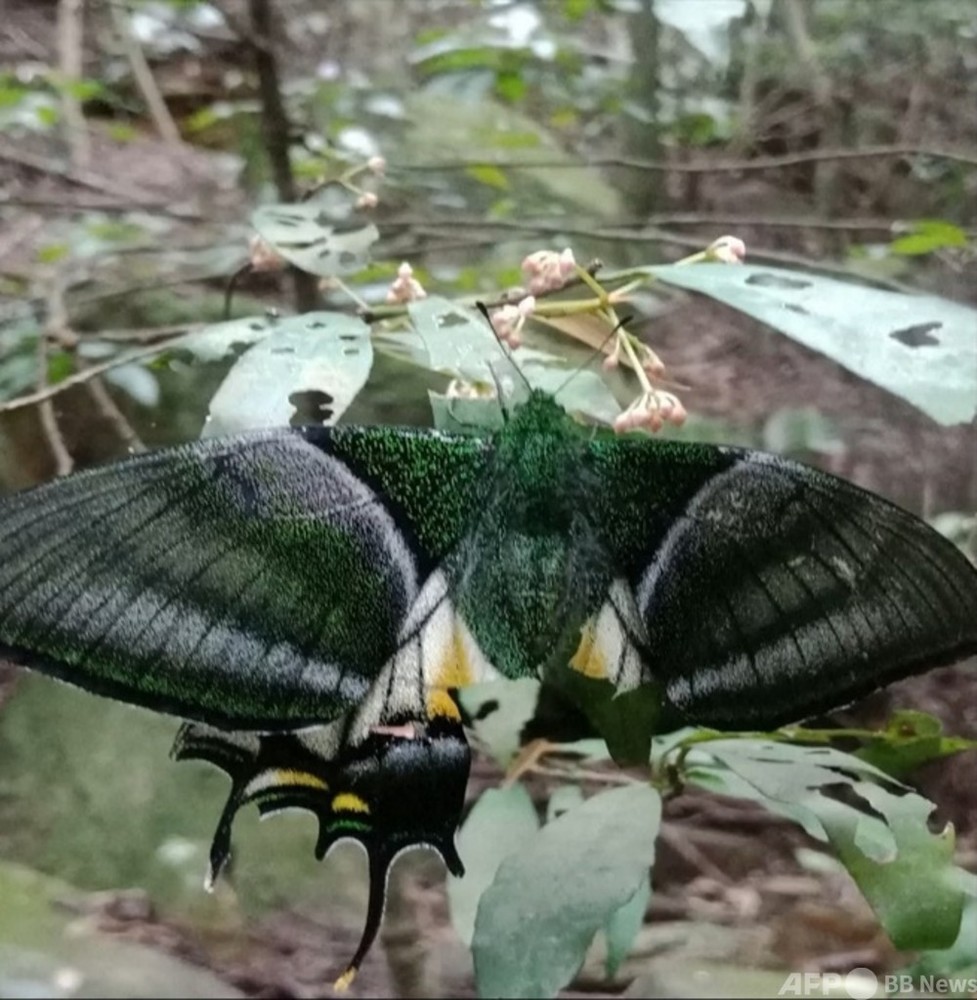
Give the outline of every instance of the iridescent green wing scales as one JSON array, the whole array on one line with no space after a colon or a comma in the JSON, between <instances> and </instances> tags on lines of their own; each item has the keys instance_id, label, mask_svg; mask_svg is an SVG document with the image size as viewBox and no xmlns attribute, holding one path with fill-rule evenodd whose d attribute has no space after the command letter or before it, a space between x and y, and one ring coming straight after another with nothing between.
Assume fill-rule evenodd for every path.
<instances>
[{"instance_id":1,"label":"iridescent green wing scales","mask_svg":"<svg viewBox=\"0 0 977 1000\"><path fill-rule=\"evenodd\" d=\"M332 434L322 429L261 432L227 441L199 442L96 469L0 500L0 652L7 658L111 697L231 729L281 729L328 721L359 702L397 646L399 630L420 589L427 568L455 544L464 524L456 513L470 508L486 458L478 441L389 428L355 428ZM425 516L425 503L441 513Z\"/></svg>"},{"instance_id":2,"label":"iridescent green wing scales","mask_svg":"<svg viewBox=\"0 0 977 1000\"><path fill-rule=\"evenodd\" d=\"M723 728L767 728L834 707L909 674L977 652L977 572L957 548L919 519L878 497L825 473L771 456L730 448L654 442L645 438L599 438L592 443L590 465L601 486L593 501L604 541L631 586L645 634L647 668L665 686L669 723L690 722Z\"/></svg>"}]
</instances>

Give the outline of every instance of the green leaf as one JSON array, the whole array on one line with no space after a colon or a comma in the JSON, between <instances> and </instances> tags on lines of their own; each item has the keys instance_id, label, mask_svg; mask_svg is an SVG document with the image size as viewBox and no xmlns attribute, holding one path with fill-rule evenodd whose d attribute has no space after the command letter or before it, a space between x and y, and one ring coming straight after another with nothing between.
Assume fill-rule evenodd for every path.
<instances>
[{"instance_id":1,"label":"green leaf","mask_svg":"<svg viewBox=\"0 0 977 1000\"><path fill-rule=\"evenodd\" d=\"M858 758L829 747L811 747L752 739L728 739L708 742L703 748L772 802L800 807L811 815L875 911L894 944L898 949L947 948L958 935L964 897L952 863L954 840L952 826L939 833L931 833L927 824L935 805ZM844 798L836 791L845 787Z\"/></svg>"},{"instance_id":2,"label":"green leaf","mask_svg":"<svg viewBox=\"0 0 977 1000\"><path fill-rule=\"evenodd\" d=\"M662 692L655 684L647 683L633 690L619 693L611 682L585 676L574 670L568 668L558 671L552 671L547 680L562 690L573 704L580 706L602 739L606 742L609 753L619 766L635 766L648 765L651 749L652 735L658 728L661 715Z\"/></svg>"},{"instance_id":3,"label":"green leaf","mask_svg":"<svg viewBox=\"0 0 977 1000\"><path fill-rule=\"evenodd\" d=\"M554 789L549 798L547 804L546 822L551 823L566 813L582 804L585 800L582 790L578 785L561 785Z\"/></svg>"},{"instance_id":4,"label":"green leaf","mask_svg":"<svg viewBox=\"0 0 977 1000\"><path fill-rule=\"evenodd\" d=\"M181 337L171 345L171 349L179 349L188 351L202 361L217 361L232 353L235 348L256 344L271 334L276 328L276 321L268 317L254 316L209 325Z\"/></svg>"},{"instance_id":5,"label":"green leaf","mask_svg":"<svg viewBox=\"0 0 977 1000\"><path fill-rule=\"evenodd\" d=\"M36 386L38 370L37 338L42 333L32 316L0 326L0 402L11 399Z\"/></svg>"},{"instance_id":6,"label":"green leaf","mask_svg":"<svg viewBox=\"0 0 977 1000\"><path fill-rule=\"evenodd\" d=\"M337 221L334 214L319 202L311 201L297 204L278 204L259 207L252 213L251 223L257 232L284 258L301 270L324 277L348 275L362 269L367 263L369 251L380 235L375 225L358 221Z\"/></svg>"},{"instance_id":7,"label":"green leaf","mask_svg":"<svg viewBox=\"0 0 977 1000\"><path fill-rule=\"evenodd\" d=\"M957 877L967 894L959 935L950 948L924 951L911 966L900 971L911 976L915 980L922 976L936 976L942 978L956 974L956 978L973 977L977 980L977 877L972 874L957 868ZM965 996L964 989L955 995Z\"/></svg>"},{"instance_id":8,"label":"green leaf","mask_svg":"<svg viewBox=\"0 0 977 1000\"><path fill-rule=\"evenodd\" d=\"M604 929L613 915L642 889L654 860L654 849L661 816L661 803L657 792L644 785L637 784L600 793L546 826L517 853L502 861L492 886L483 894L477 913L473 943L477 988L481 997L537 998L553 996L575 976L597 931Z\"/></svg>"},{"instance_id":9,"label":"green leaf","mask_svg":"<svg viewBox=\"0 0 977 1000\"><path fill-rule=\"evenodd\" d=\"M490 362L504 356L504 350L482 316L474 309L438 296L432 296L408 304L408 314L414 329L421 340L427 353L429 368L475 384L494 385Z\"/></svg>"},{"instance_id":10,"label":"green leaf","mask_svg":"<svg viewBox=\"0 0 977 1000\"><path fill-rule=\"evenodd\" d=\"M904 256L924 255L941 249L967 247L967 235L961 228L943 220L918 220L909 226L909 233L891 242L889 246L890 252Z\"/></svg>"},{"instance_id":11,"label":"green leaf","mask_svg":"<svg viewBox=\"0 0 977 1000\"><path fill-rule=\"evenodd\" d=\"M556 358L541 351L535 351L523 362L521 349L515 352L514 359L520 365L527 380L533 388L543 390L553 395L560 404L571 414L580 414L610 425L622 410L607 384L597 373L587 370L575 371Z\"/></svg>"},{"instance_id":12,"label":"green leaf","mask_svg":"<svg viewBox=\"0 0 977 1000\"><path fill-rule=\"evenodd\" d=\"M518 378L517 373L507 374L509 358L530 385L551 394L570 412L582 414L605 423L611 423L621 410L610 389L595 372L577 371L556 355L524 346L508 354L480 314L470 307L436 296L409 304L408 310L415 332L424 344L430 368L480 386L493 387L498 383ZM499 362L504 362L502 377L493 373Z\"/></svg>"},{"instance_id":13,"label":"green leaf","mask_svg":"<svg viewBox=\"0 0 977 1000\"><path fill-rule=\"evenodd\" d=\"M498 167L488 164L468 166L466 173L474 179L490 187L500 190L506 190L510 185L504 172Z\"/></svg>"},{"instance_id":14,"label":"green leaf","mask_svg":"<svg viewBox=\"0 0 977 1000\"><path fill-rule=\"evenodd\" d=\"M887 723L886 729L857 752L857 756L893 776L900 777L927 761L940 758L970 749L977 749L977 740L944 736L941 722L929 714L911 710L904 710L895 713Z\"/></svg>"},{"instance_id":15,"label":"green leaf","mask_svg":"<svg viewBox=\"0 0 977 1000\"><path fill-rule=\"evenodd\" d=\"M642 926L651 894L650 878L646 876L631 899L609 917L604 930L607 942L607 954L605 960L605 968L608 979L613 979L622 963L629 953Z\"/></svg>"},{"instance_id":16,"label":"green leaf","mask_svg":"<svg viewBox=\"0 0 977 1000\"><path fill-rule=\"evenodd\" d=\"M47 359L47 380L49 384L55 385L71 375L74 369L74 362L71 354L67 351L59 350L48 353Z\"/></svg>"},{"instance_id":17,"label":"green leaf","mask_svg":"<svg viewBox=\"0 0 977 1000\"><path fill-rule=\"evenodd\" d=\"M502 861L519 850L539 829L539 821L531 798L522 784L515 784L507 788L487 790L474 805L458 835L458 852L465 860L465 875L461 878L449 875L447 888L452 924L459 937L470 947L474 931L477 907L482 894L491 884Z\"/></svg>"},{"instance_id":18,"label":"green leaf","mask_svg":"<svg viewBox=\"0 0 977 1000\"><path fill-rule=\"evenodd\" d=\"M692 265L653 266L605 276L605 281L644 272L670 284L701 293L757 319L913 404L944 426L969 422L977 413L977 310L933 295L908 295L781 268L704 263Z\"/></svg>"},{"instance_id":19,"label":"green leaf","mask_svg":"<svg viewBox=\"0 0 977 1000\"><path fill-rule=\"evenodd\" d=\"M316 423L330 425L336 422L366 382L372 365L372 350L369 327L357 318L341 313L313 312L276 322L273 332L249 350L237 361L212 398L202 437L223 436L254 428Z\"/></svg>"},{"instance_id":20,"label":"green leaf","mask_svg":"<svg viewBox=\"0 0 977 1000\"><path fill-rule=\"evenodd\" d=\"M434 426L439 430L455 433L482 435L499 430L504 426L503 412L496 398L468 398L452 397L432 391L428 393L434 420Z\"/></svg>"}]
</instances>

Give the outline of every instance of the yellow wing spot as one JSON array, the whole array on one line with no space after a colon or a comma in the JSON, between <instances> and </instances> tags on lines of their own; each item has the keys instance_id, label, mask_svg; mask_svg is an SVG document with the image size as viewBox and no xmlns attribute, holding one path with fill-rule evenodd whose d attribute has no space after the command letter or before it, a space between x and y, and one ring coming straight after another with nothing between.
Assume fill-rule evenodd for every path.
<instances>
[{"instance_id":1,"label":"yellow wing spot","mask_svg":"<svg viewBox=\"0 0 977 1000\"><path fill-rule=\"evenodd\" d=\"M582 629L582 637L579 647L570 661L569 666L577 672L587 677L600 680L608 679L606 660L596 645L595 626L594 621L589 621Z\"/></svg>"},{"instance_id":2,"label":"yellow wing spot","mask_svg":"<svg viewBox=\"0 0 977 1000\"><path fill-rule=\"evenodd\" d=\"M370 808L367 802L359 796L353 793L347 792L336 794L331 802L333 812L351 812L365 814L370 814Z\"/></svg>"},{"instance_id":3,"label":"yellow wing spot","mask_svg":"<svg viewBox=\"0 0 977 1000\"><path fill-rule=\"evenodd\" d=\"M443 658L436 668L433 674L433 686L439 688L462 688L474 683L475 679L473 670L464 643L460 628L455 624Z\"/></svg>"},{"instance_id":4,"label":"yellow wing spot","mask_svg":"<svg viewBox=\"0 0 977 1000\"><path fill-rule=\"evenodd\" d=\"M432 719L437 717L446 718L456 721L461 721L461 714L455 702L445 689L434 689L427 692L426 705L428 717Z\"/></svg>"},{"instance_id":5,"label":"yellow wing spot","mask_svg":"<svg viewBox=\"0 0 977 1000\"><path fill-rule=\"evenodd\" d=\"M282 769L275 772L276 779L279 784L284 785L296 786L296 785L314 788L322 790L328 790L328 786L326 782L312 774L302 771L287 769Z\"/></svg>"}]
</instances>

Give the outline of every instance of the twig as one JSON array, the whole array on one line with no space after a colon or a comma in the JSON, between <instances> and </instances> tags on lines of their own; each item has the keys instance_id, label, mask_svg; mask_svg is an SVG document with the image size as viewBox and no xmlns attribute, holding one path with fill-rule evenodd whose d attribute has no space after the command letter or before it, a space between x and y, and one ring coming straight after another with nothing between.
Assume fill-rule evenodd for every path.
<instances>
[{"instance_id":1,"label":"twig","mask_svg":"<svg viewBox=\"0 0 977 1000\"><path fill-rule=\"evenodd\" d=\"M59 0L57 14L57 41L60 79L60 93L71 163L75 169L85 169L90 161L91 150L90 141L80 102L71 87L83 78L83 56L82 43L84 8L84 0Z\"/></svg>"},{"instance_id":2,"label":"twig","mask_svg":"<svg viewBox=\"0 0 977 1000\"><path fill-rule=\"evenodd\" d=\"M59 275L53 279L49 300L48 317L44 328L38 332L37 357L37 394L49 393L52 387L48 385L47 374L48 359L47 354L48 338L52 331L57 330L63 319L63 302ZM57 476L68 475L72 470L74 462L61 435L52 401L49 396L41 401L38 414L42 429L55 463Z\"/></svg>"},{"instance_id":3,"label":"twig","mask_svg":"<svg viewBox=\"0 0 977 1000\"><path fill-rule=\"evenodd\" d=\"M42 403L75 386L84 384L108 371L126 364L140 361L169 349L169 344L158 344L128 353L76 373L54 385L39 385L35 392L8 401L0 405L0 413L5 413Z\"/></svg>"},{"instance_id":4,"label":"twig","mask_svg":"<svg viewBox=\"0 0 977 1000\"><path fill-rule=\"evenodd\" d=\"M180 323L165 326L135 329L120 329L99 331L97 335L100 340L106 340L116 342L149 344L170 339L178 335L191 333L205 328L209 324L203 323Z\"/></svg>"},{"instance_id":5,"label":"twig","mask_svg":"<svg viewBox=\"0 0 977 1000\"><path fill-rule=\"evenodd\" d=\"M868 158L922 156L954 162L977 169L977 153L953 149L928 147L923 144L900 145L875 145L852 149L832 148L819 149L766 157L709 161L673 162L666 160L647 160L625 157L601 157L571 162L564 160L507 160L488 157L440 162L428 161L389 164L388 172L405 171L465 170L479 166L492 166L504 169L585 169L591 167L620 167L651 172L682 173L733 173L772 170L820 161L864 159Z\"/></svg>"},{"instance_id":6,"label":"twig","mask_svg":"<svg viewBox=\"0 0 977 1000\"><path fill-rule=\"evenodd\" d=\"M683 226L704 226L740 228L799 228L836 231L871 231L891 234L898 221L877 217L841 219L828 219L818 216L755 216L734 214L681 212L653 214L634 221L606 221L601 224L600 231L617 230L628 233L633 231L668 225ZM384 229L419 226L508 228L515 220L483 219L447 216L443 219L428 217L409 216L384 220ZM520 228L528 228L533 226L559 228L551 217L525 217L514 222Z\"/></svg>"},{"instance_id":7,"label":"twig","mask_svg":"<svg viewBox=\"0 0 977 1000\"><path fill-rule=\"evenodd\" d=\"M158 87L142 48L132 31L128 13L119 3L111 2L109 4L116 32L132 71L133 76L151 115L158 133L166 143L178 147L182 145L182 138L179 130Z\"/></svg>"},{"instance_id":8,"label":"twig","mask_svg":"<svg viewBox=\"0 0 977 1000\"><path fill-rule=\"evenodd\" d=\"M101 377L96 377L86 383L86 388L96 406L102 415L113 427L119 436L126 445L130 453L143 452L147 450L145 445L139 437L137 433L110 395Z\"/></svg>"}]
</instances>

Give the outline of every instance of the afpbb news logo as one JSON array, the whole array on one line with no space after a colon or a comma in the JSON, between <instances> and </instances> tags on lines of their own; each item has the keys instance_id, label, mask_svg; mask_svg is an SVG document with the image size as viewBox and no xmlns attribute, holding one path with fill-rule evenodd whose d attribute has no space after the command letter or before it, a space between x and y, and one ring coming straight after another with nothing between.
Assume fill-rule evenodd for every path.
<instances>
[{"instance_id":1,"label":"afpbb news logo","mask_svg":"<svg viewBox=\"0 0 977 1000\"><path fill-rule=\"evenodd\" d=\"M778 992L778 996L797 997L833 997L866 1000L876 997L896 998L902 996L966 996L977 995L977 977L957 977L950 975L928 975L914 976L896 973L879 976L865 968L857 968L846 974L834 973L790 973Z\"/></svg>"}]
</instances>

